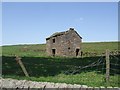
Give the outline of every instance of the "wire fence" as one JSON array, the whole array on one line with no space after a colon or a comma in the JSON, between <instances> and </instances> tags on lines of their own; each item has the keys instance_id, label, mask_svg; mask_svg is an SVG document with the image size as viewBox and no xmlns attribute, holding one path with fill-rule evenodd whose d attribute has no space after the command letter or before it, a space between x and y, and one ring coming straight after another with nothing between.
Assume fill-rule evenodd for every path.
<instances>
[{"instance_id":1,"label":"wire fence","mask_svg":"<svg viewBox=\"0 0 120 90\"><path fill-rule=\"evenodd\" d=\"M95 62L89 64L85 66L78 66L76 67L72 70L67 71L64 73L69 73L73 74L78 73L81 71L83 71L83 68L85 70L86 69L90 69L96 67L97 67L96 70L96 71L100 71L104 74L106 71L106 62L105 57L106 57L104 52L104 55L103 55ZM120 61L120 53L116 52L115 53L111 52L113 53L110 52L109 57L110 63L109 67L110 65L110 75L119 75L120 73L120 68L119 70L120 67L120 63L119 65Z\"/></svg>"},{"instance_id":2,"label":"wire fence","mask_svg":"<svg viewBox=\"0 0 120 90\"><path fill-rule=\"evenodd\" d=\"M100 78L104 81L106 81L106 69L107 71L106 64L106 53L102 54L100 55L102 56L94 56L85 57L85 56L81 58L61 58L57 58L59 60L56 60L56 58L39 58L40 57L32 58L21 57L16 56L12 58L8 58L4 57L2 58L7 60L6 61L4 61L3 62L3 73L4 75L13 74L13 73L19 76L22 75L23 77L24 73L26 76L34 77L45 76L53 76L58 74L62 72L63 73L67 75L72 75L79 74L83 72L87 72L96 71L94 72L102 74ZM109 80L110 82L112 78L112 82L116 81L116 77L115 78L111 76L118 76L120 75L120 69L119 71L120 65L119 66L120 59L120 55L119 51L114 52L109 52L109 60L110 62L109 67L110 65L109 72ZM20 59L22 63L22 64L19 63ZM11 60L12 62L12 64L10 64ZM8 61L7 59L11 59L9 60ZM8 62L8 63L5 62L7 61ZM17 64L16 62L17 60ZM25 74L26 73L28 74Z\"/></svg>"},{"instance_id":3,"label":"wire fence","mask_svg":"<svg viewBox=\"0 0 120 90\"><path fill-rule=\"evenodd\" d=\"M102 66L101 70L103 73L103 69L105 69L105 61L104 57L106 56L101 56L98 60L85 66L77 66L72 70L67 71L64 73L72 74L79 73L84 70L89 68L90 70L95 67L98 67L94 70L99 71L100 67L99 69L98 66ZM87 71L88 71L88 70L87 69Z\"/></svg>"}]
</instances>

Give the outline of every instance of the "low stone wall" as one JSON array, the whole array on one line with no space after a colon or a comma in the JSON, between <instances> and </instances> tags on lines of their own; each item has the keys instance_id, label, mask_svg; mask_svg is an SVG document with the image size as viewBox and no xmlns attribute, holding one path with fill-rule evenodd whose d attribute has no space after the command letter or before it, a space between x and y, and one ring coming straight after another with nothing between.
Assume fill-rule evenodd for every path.
<instances>
[{"instance_id":1,"label":"low stone wall","mask_svg":"<svg viewBox=\"0 0 120 90\"><path fill-rule=\"evenodd\" d=\"M1 86L0 90L2 89L3 90L25 90L23 89L28 90L34 90L32 89L39 90L50 90L48 89L55 90L120 90L120 88L118 87L106 87L108 88L102 87L89 87L85 85L80 85L76 84L72 85L73 84L59 83L44 82L29 81L27 80L23 80L9 79L11 78L3 79L4 78L0 79L0 88Z\"/></svg>"},{"instance_id":2,"label":"low stone wall","mask_svg":"<svg viewBox=\"0 0 120 90\"><path fill-rule=\"evenodd\" d=\"M88 87L85 85L81 85L73 84L75 85L63 83L58 83L44 82L29 81L27 80L19 80L13 79L7 78L9 79L0 79L0 86L3 88L79 88L84 87L84 88Z\"/></svg>"}]
</instances>

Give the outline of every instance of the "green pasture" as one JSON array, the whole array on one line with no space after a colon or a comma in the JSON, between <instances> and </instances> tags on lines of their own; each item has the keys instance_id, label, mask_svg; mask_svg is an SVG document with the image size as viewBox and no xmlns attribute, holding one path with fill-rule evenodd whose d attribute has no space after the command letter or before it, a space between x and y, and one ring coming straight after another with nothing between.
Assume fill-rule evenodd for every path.
<instances>
[{"instance_id":1,"label":"green pasture","mask_svg":"<svg viewBox=\"0 0 120 90\"><path fill-rule=\"evenodd\" d=\"M85 52L95 52L100 55L99 56L78 58L60 57L53 57L47 56L45 48L46 46L45 44L27 45L20 45L6 46L2 46L2 76L6 78L11 77L9 78L24 79L36 81L42 81L53 82L58 83L59 82L63 83L76 84L92 86L94 87L98 86L108 86L119 87L120 85L118 78L119 78L119 66L111 65L111 68L116 70L110 70L110 80L109 84L105 82L105 56L101 56L101 53L104 53L106 49L109 49L110 51L114 51L118 50L118 43L116 42L99 42L95 43L83 43L82 46L82 51ZM19 65L15 60L15 55L17 55L21 57L23 59L21 59L27 70L30 76L31 77L25 77ZM102 64L98 66L93 66L86 68L82 68L89 65L93 63L98 61L99 59L102 60ZM111 62L114 64L118 63L119 61L120 56L118 54L117 56L111 57Z\"/></svg>"}]
</instances>

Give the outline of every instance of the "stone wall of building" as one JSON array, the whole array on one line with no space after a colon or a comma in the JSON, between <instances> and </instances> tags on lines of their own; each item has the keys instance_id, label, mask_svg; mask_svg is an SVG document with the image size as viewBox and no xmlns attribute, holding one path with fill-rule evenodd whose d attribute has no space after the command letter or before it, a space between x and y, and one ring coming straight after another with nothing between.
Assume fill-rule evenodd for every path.
<instances>
[{"instance_id":1,"label":"stone wall of building","mask_svg":"<svg viewBox=\"0 0 120 90\"><path fill-rule=\"evenodd\" d=\"M56 55L54 56L67 56L71 57L69 56L75 57L76 56L80 56L81 50L81 39L77 33L73 30L69 30L64 33L66 34L55 36L57 37L52 37L46 41L46 48L48 55L52 56Z\"/></svg>"}]
</instances>

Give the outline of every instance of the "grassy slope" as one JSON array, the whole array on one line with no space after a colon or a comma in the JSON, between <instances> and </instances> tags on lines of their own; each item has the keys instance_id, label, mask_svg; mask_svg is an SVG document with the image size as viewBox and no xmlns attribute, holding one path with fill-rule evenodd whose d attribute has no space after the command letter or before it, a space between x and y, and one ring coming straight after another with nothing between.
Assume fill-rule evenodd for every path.
<instances>
[{"instance_id":1,"label":"grassy slope","mask_svg":"<svg viewBox=\"0 0 120 90\"><path fill-rule=\"evenodd\" d=\"M21 56L34 57L39 57L46 56L45 47L46 47L45 44L41 44L37 45L19 45L7 46L3 46L2 49L2 55L5 56L12 56L17 55Z\"/></svg>"},{"instance_id":2,"label":"grassy slope","mask_svg":"<svg viewBox=\"0 0 120 90\"><path fill-rule=\"evenodd\" d=\"M106 74L102 72L97 73L98 67L94 68L91 68L86 70L82 70L79 74L71 75L70 74L68 75L63 74L66 70L70 70L75 69L76 66L84 66L95 61L99 59L101 57L94 57L76 58L65 58L59 57L51 58L53 57L48 57L45 51L45 44L41 44L43 45L22 45L8 46L4 46L2 47L3 53L3 76L8 77L25 79L39 81L45 81L58 82L62 82L76 84L85 84L89 86L106 86L106 84L104 80L104 74ZM94 52L101 53L105 51L106 49L110 49L112 51L118 49L118 43L116 42L103 42L99 43L84 43L82 44L82 48L83 52ZM29 78L24 77L24 75L19 66L14 59L15 58L14 55L18 55L22 57L22 60L26 67L31 77ZM118 86L118 79L117 75L110 77L110 86ZM101 72L102 69L100 68L99 68Z\"/></svg>"},{"instance_id":3,"label":"grassy slope","mask_svg":"<svg viewBox=\"0 0 120 90\"><path fill-rule=\"evenodd\" d=\"M46 52L45 51L46 45L44 44L40 44L36 45L21 45L7 46L3 46L2 49L3 50L2 53L4 56L12 56L17 55L21 56L36 57L43 57L47 56ZM95 52L99 54L103 53L103 51L104 53L106 49L108 49L112 51L114 51L118 49L118 43L116 42L98 42L96 43L83 43L82 46L82 51L85 52Z\"/></svg>"},{"instance_id":4,"label":"grassy slope","mask_svg":"<svg viewBox=\"0 0 120 90\"><path fill-rule=\"evenodd\" d=\"M82 46L83 51L85 51L86 53L86 51L90 52L94 52L101 53L105 52L106 49L110 49L108 50L113 51L118 50L118 42L98 42L96 43L83 43Z\"/></svg>"}]
</instances>

